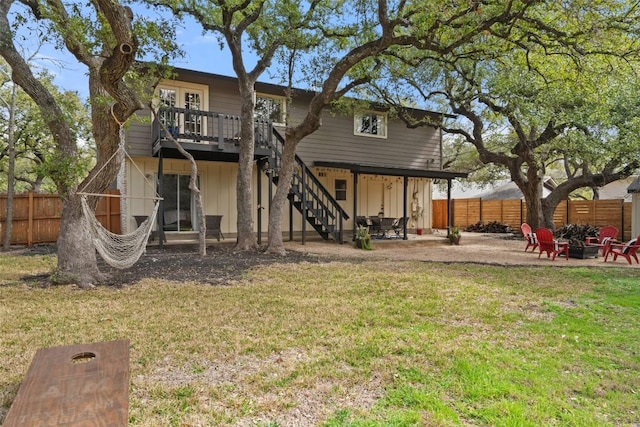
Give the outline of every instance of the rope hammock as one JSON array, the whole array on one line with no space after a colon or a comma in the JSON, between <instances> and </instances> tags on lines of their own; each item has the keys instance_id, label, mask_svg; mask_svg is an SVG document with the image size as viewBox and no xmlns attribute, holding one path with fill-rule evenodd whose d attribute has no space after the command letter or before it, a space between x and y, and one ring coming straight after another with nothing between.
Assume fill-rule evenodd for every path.
<instances>
[{"instance_id":1,"label":"rope hammock","mask_svg":"<svg viewBox=\"0 0 640 427\"><path fill-rule=\"evenodd\" d=\"M146 245L156 219L161 198L155 193L156 197L152 198L155 202L152 214L132 232L127 234L116 234L106 229L97 219L94 212L87 202L87 196L103 196L99 194L78 192L81 197L81 204L93 245L107 264L119 269L124 269L133 266L146 251ZM103 169L121 152L128 158L149 185L151 185L135 163L124 149L124 125L116 119L112 108L111 114L120 126L120 143L118 148L93 177L87 183L84 188L88 186Z\"/></svg>"},{"instance_id":2,"label":"rope hammock","mask_svg":"<svg viewBox=\"0 0 640 427\"><path fill-rule=\"evenodd\" d=\"M124 269L133 266L146 251L146 245L158 212L159 203L156 201L152 214L133 232L126 234L119 234L113 233L106 229L97 219L93 211L88 204L86 199L86 195L82 194L81 199L82 208L88 225L88 229L91 235L93 244L97 251L107 264L119 269Z\"/></svg>"}]
</instances>

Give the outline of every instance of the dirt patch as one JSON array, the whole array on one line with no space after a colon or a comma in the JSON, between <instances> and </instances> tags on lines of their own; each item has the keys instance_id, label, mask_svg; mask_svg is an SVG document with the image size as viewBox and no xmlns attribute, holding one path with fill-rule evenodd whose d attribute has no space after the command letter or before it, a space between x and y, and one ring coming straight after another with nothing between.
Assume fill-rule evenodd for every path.
<instances>
[{"instance_id":1,"label":"dirt patch","mask_svg":"<svg viewBox=\"0 0 640 427\"><path fill-rule=\"evenodd\" d=\"M623 258L614 262L611 258L605 263L603 257L584 259L558 258L554 261L536 252L524 251L527 242L510 234L463 233L460 245L450 245L442 233L425 236L410 236L407 240L397 239L372 240L373 251L356 249L352 243L341 244L312 239L306 241L304 245L299 241L285 242L287 256L270 255L259 251L249 252L235 252L231 242L215 243L208 246L207 254L204 258L197 254L197 244L167 245L162 249L152 245L132 268L119 270L109 266L99 258L99 269L111 276L105 285L122 286L134 283L144 278L154 278L179 281L196 281L213 285L230 284L240 279L253 267L278 263L299 263L303 262L326 263L336 260L358 262L374 261L378 260L440 262L455 264L468 263L507 266L597 267L640 268L638 264L629 265ZM34 255L55 253L55 245L39 245L21 250L24 255ZM38 281L45 284L47 277L27 277L27 281Z\"/></svg>"},{"instance_id":2,"label":"dirt patch","mask_svg":"<svg viewBox=\"0 0 640 427\"><path fill-rule=\"evenodd\" d=\"M287 247L302 252L319 255L330 255L334 257L368 260L384 260L441 262L453 264L480 264L504 266L544 266L559 267L601 267L640 268L638 264L629 265L625 259L619 258L614 262L611 255L606 263L602 257L582 259L558 257L553 261L544 254L539 257L539 252L525 251L526 243L524 239L509 233L503 234L475 233L463 232L459 246L450 244L446 238L444 232L424 236L409 235L408 240L397 239L372 240L373 251L355 249L352 244L340 244L314 241L302 245L298 242L287 242Z\"/></svg>"},{"instance_id":3,"label":"dirt patch","mask_svg":"<svg viewBox=\"0 0 640 427\"><path fill-rule=\"evenodd\" d=\"M235 252L232 245L213 245L208 247L206 256L198 256L196 245L178 246L166 246L162 249L155 247L149 248L146 253L135 265L128 269L119 270L109 266L100 260L99 269L111 276L110 285L124 285L134 283L144 278L154 278L177 281L196 281L209 284L226 284L241 279L245 272L256 266L278 263L322 262L323 258L316 255L302 252L290 251L286 257L266 254L258 251L242 252Z\"/></svg>"}]
</instances>

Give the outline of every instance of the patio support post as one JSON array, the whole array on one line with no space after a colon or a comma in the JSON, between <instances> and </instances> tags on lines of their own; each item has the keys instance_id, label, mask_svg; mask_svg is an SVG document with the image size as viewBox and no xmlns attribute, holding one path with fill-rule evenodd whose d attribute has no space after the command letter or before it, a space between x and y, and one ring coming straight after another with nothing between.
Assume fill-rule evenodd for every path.
<instances>
[{"instance_id":1,"label":"patio support post","mask_svg":"<svg viewBox=\"0 0 640 427\"><path fill-rule=\"evenodd\" d=\"M403 240L407 240L407 224L408 212L407 208L408 198L408 176L404 175L403 178L403 219L404 217L403 224Z\"/></svg>"},{"instance_id":2,"label":"patio support post","mask_svg":"<svg viewBox=\"0 0 640 427\"><path fill-rule=\"evenodd\" d=\"M306 224L308 216L308 210L306 198L306 179L305 168L303 167L301 171L301 179L300 186L302 205L302 222L301 226L302 232L302 238L301 242L304 246L306 237Z\"/></svg>"},{"instance_id":3,"label":"patio support post","mask_svg":"<svg viewBox=\"0 0 640 427\"><path fill-rule=\"evenodd\" d=\"M159 212L157 217L157 221L159 244L159 248L162 249L165 238L164 229L164 201L163 197L164 189L163 166L163 151L161 147L158 156L158 192L161 198L159 202Z\"/></svg>"},{"instance_id":4,"label":"patio support post","mask_svg":"<svg viewBox=\"0 0 640 427\"><path fill-rule=\"evenodd\" d=\"M257 225L257 243L261 245L262 225L262 211L263 207L262 206L262 167L264 164L261 160L257 164Z\"/></svg>"},{"instance_id":5,"label":"patio support post","mask_svg":"<svg viewBox=\"0 0 640 427\"><path fill-rule=\"evenodd\" d=\"M358 207L357 203L358 199L358 173L353 171L353 223L352 227L353 237L353 241L355 241L356 233L356 219L358 212Z\"/></svg>"},{"instance_id":6,"label":"patio support post","mask_svg":"<svg viewBox=\"0 0 640 427\"><path fill-rule=\"evenodd\" d=\"M273 157L269 157L267 161L268 171L267 170L268 184L268 216L270 216L271 206L273 198L273 190L274 176L275 160Z\"/></svg>"}]
</instances>

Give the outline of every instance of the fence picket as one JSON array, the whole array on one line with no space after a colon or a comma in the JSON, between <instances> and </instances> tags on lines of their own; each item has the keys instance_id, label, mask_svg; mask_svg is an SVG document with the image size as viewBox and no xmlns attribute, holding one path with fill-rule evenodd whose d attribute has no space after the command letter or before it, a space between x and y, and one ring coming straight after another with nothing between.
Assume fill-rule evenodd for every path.
<instances>
[{"instance_id":1,"label":"fence picket","mask_svg":"<svg viewBox=\"0 0 640 427\"><path fill-rule=\"evenodd\" d=\"M611 200L579 200L563 201L558 205L554 214L554 224L557 228L567 223L586 224L600 227L608 225L616 226L621 232L620 239L627 239L631 234L631 202L626 202L620 198ZM519 229L522 222L526 221L526 207L521 199L505 200L484 200L478 198L470 199L452 199L453 219L453 226L466 227L481 221L485 223L494 221L509 225L515 230ZM447 229L446 200L433 200L433 207L432 228Z\"/></svg>"},{"instance_id":2,"label":"fence picket","mask_svg":"<svg viewBox=\"0 0 640 427\"><path fill-rule=\"evenodd\" d=\"M38 194L31 192L24 194L14 195L13 214L11 241L11 245L29 245L44 243L52 243L57 241L62 209L62 204L58 195L52 194ZM105 227L115 233L120 233L120 198L103 197L99 201L96 211L96 216ZM4 229L6 219L7 194L0 194L0 230ZM112 195L119 195L119 190L109 190L105 193Z\"/></svg>"}]
</instances>

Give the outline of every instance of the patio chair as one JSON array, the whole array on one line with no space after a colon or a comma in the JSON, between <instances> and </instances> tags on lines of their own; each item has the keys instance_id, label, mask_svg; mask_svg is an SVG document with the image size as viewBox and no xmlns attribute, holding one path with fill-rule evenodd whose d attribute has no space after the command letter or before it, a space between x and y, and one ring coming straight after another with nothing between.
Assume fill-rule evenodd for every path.
<instances>
[{"instance_id":1,"label":"patio chair","mask_svg":"<svg viewBox=\"0 0 640 427\"><path fill-rule=\"evenodd\" d=\"M392 228L395 233L397 238L401 237L401 233L403 233L408 220L408 217L400 217L395 220L392 225Z\"/></svg>"},{"instance_id":2,"label":"patio chair","mask_svg":"<svg viewBox=\"0 0 640 427\"><path fill-rule=\"evenodd\" d=\"M355 222L356 226L369 227L369 222L366 216L356 216L355 218Z\"/></svg>"},{"instance_id":3,"label":"patio chair","mask_svg":"<svg viewBox=\"0 0 640 427\"><path fill-rule=\"evenodd\" d=\"M613 243L617 237L619 231L616 227L612 226L604 226L599 231L598 237L594 237L590 236L586 237L585 242L585 246L598 246L602 252L602 256L607 256L606 252L610 246L608 243Z\"/></svg>"},{"instance_id":4,"label":"patio chair","mask_svg":"<svg viewBox=\"0 0 640 427\"><path fill-rule=\"evenodd\" d=\"M537 238L535 234L535 233L532 232L530 225L526 223L522 223L521 226L521 230L526 241L527 241L527 245L525 248L525 252L527 251L530 246L532 249L532 254L538 246Z\"/></svg>"},{"instance_id":5,"label":"patio chair","mask_svg":"<svg viewBox=\"0 0 640 427\"><path fill-rule=\"evenodd\" d=\"M134 218L136 222L136 226L139 228L143 222L147 220L148 216L146 215L134 215ZM148 240L150 242L155 240L157 233L154 229L151 233Z\"/></svg>"},{"instance_id":6,"label":"patio chair","mask_svg":"<svg viewBox=\"0 0 640 427\"><path fill-rule=\"evenodd\" d=\"M617 260L618 256L625 258L629 264L632 264L632 257L636 262L640 264L637 253L640 248L640 234L636 238L631 240L626 243L615 243L607 242L607 249L605 257L605 263L607 260L609 255L613 254L613 261Z\"/></svg>"},{"instance_id":7,"label":"patio chair","mask_svg":"<svg viewBox=\"0 0 640 427\"><path fill-rule=\"evenodd\" d=\"M381 230L380 232L381 219L377 216L370 216L369 218L368 216L369 227L370 233L372 236L379 237Z\"/></svg>"},{"instance_id":8,"label":"patio chair","mask_svg":"<svg viewBox=\"0 0 640 427\"><path fill-rule=\"evenodd\" d=\"M546 252L548 258L551 256L554 261L557 255L564 255L568 261L569 255L569 242L561 242L554 240L553 232L547 228L541 227L535 231L540 253L539 254L539 259L543 252Z\"/></svg>"},{"instance_id":9,"label":"patio chair","mask_svg":"<svg viewBox=\"0 0 640 427\"><path fill-rule=\"evenodd\" d=\"M221 232L221 221L224 215L205 215L206 230L205 237L211 236L215 237L219 242L221 237L223 239L225 238Z\"/></svg>"},{"instance_id":10,"label":"patio chair","mask_svg":"<svg viewBox=\"0 0 640 427\"><path fill-rule=\"evenodd\" d=\"M393 229L393 225L397 218L385 217L380 220L380 225L379 230L382 238L385 238L389 236L387 236L387 232L391 231Z\"/></svg>"}]
</instances>

